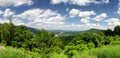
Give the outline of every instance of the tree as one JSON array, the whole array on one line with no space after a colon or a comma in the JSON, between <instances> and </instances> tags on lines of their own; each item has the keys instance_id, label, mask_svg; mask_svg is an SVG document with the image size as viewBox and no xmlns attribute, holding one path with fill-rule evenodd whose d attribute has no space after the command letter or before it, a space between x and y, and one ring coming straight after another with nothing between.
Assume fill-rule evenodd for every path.
<instances>
[{"instance_id":1,"label":"tree","mask_svg":"<svg viewBox=\"0 0 120 58\"><path fill-rule=\"evenodd\" d=\"M5 23L6 24L1 24L0 28L1 40L1 41L5 41L6 45L11 45L11 41L13 40L13 34L14 36L13 32L14 34L13 30L14 32L14 27L12 23L11 24Z\"/></svg>"},{"instance_id":2,"label":"tree","mask_svg":"<svg viewBox=\"0 0 120 58\"><path fill-rule=\"evenodd\" d=\"M19 47L17 48L22 47L28 49L30 49L31 51L32 47L32 40L34 36L34 34L30 31L27 29L27 27L20 25L22 26L17 26L15 29L14 38L12 42L12 46Z\"/></svg>"},{"instance_id":3,"label":"tree","mask_svg":"<svg viewBox=\"0 0 120 58\"><path fill-rule=\"evenodd\" d=\"M44 50L45 48L54 47L52 46L57 46L61 47L62 46L62 42L59 38L54 35L54 33L48 32L47 31L42 29L42 30L37 31L36 38L36 40L34 40L36 47L40 48L40 50Z\"/></svg>"},{"instance_id":4,"label":"tree","mask_svg":"<svg viewBox=\"0 0 120 58\"><path fill-rule=\"evenodd\" d=\"M113 35L113 31L111 29L107 29L105 32L105 35L108 36L112 36Z\"/></svg>"},{"instance_id":5,"label":"tree","mask_svg":"<svg viewBox=\"0 0 120 58\"><path fill-rule=\"evenodd\" d=\"M114 31L113 30L114 35L119 35L120 37L120 26L115 26Z\"/></svg>"}]
</instances>

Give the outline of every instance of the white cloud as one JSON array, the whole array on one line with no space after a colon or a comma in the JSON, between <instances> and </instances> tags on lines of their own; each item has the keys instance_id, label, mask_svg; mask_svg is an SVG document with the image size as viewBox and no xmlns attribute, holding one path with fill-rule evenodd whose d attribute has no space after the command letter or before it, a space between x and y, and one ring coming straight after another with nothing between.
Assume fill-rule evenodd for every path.
<instances>
[{"instance_id":1,"label":"white cloud","mask_svg":"<svg viewBox=\"0 0 120 58\"><path fill-rule=\"evenodd\" d=\"M82 18L89 17L93 15L95 15L97 14L93 11L82 11L78 9L73 8L73 9L70 10L69 15L72 19L74 17L78 17L78 16Z\"/></svg>"},{"instance_id":2,"label":"white cloud","mask_svg":"<svg viewBox=\"0 0 120 58\"><path fill-rule=\"evenodd\" d=\"M54 4L65 3L69 2L67 1L69 0L51 0L51 3Z\"/></svg>"},{"instance_id":3,"label":"white cloud","mask_svg":"<svg viewBox=\"0 0 120 58\"><path fill-rule=\"evenodd\" d=\"M109 0L99 0L101 1L93 0L71 0L71 2L69 3L81 6L85 6L93 3L95 4L108 3L109 3Z\"/></svg>"},{"instance_id":4,"label":"white cloud","mask_svg":"<svg viewBox=\"0 0 120 58\"><path fill-rule=\"evenodd\" d=\"M119 7L117 13L120 14L120 9Z\"/></svg>"},{"instance_id":5,"label":"white cloud","mask_svg":"<svg viewBox=\"0 0 120 58\"><path fill-rule=\"evenodd\" d=\"M93 11L80 11L79 13L79 17L89 17L93 15L95 15L97 14Z\"/></svg>"},{"instance_id":6,"label":"white cloud","mask_svg":"<svg viewBox=\"0 0 120 58\"><path fill-rule=\"evenodd\" d=\"M42 28L49 29L53 28L54 29L55 28L56 30L56 26L57 27L64 24L64 22L62 22L66 19L65 16L63 16L57 12L50 9L29 9L31 10L27 10L20 14L16 15L16 17L23 20L27 20L27 23L24 24L27 26L41 29Z\"/></svg>"},{"instance_id":7,"label":"white cloud","mask_svg":"<svg viewBox=\"0 0 120 58\"><path fill-rule=\"evenodd\" d=\"M16 25L25 25L25 22L22 20L17 18L13 18L12 23L14 23Z\"/></svg>"},{"instance_id":8,"label":"white cloud","mask_svg":"<svg viewBox=\"0 0 120 58\"><path fill-rule=\"evenodd\" d=\"M44 11L40 16L41 17L48 17L52 16L57 15L57 12L55 11L50 10L52 9L48 9Z\"/></svg>"},{"instance_id":9,"label":"white cloud","mask_svg":"<svg viewBox=\"0 0 120 58\"><path fill-rule=\"evenodd\" d=\"M35 20L35 19L40 17L40 15L45 11L42 9L29 9L31 10L27 10L22 13L17 15L17 17L20 17L22 19Z\"/></svg>"},{"instance_id":10,"label":"white cloud","mask_svg":"<svg viewBox=\"0 0 120 58\"><path fill-rule=\"evenodd\" d=\"M120 20L117 18L111 18L107 20L104 21L108 23L108 25L113 27L117 25L120 25Z\"/></svg>"},{"instance_id":11,"label":"white cloud","mask_svg":"<svg viewBox=\"0 0 120 58\"><path fill-rule=\"evenodd\" d=\"M81 27L82 28L86 30L89 29L94 28L99 29L103 29L104 30L108 28L107 26L99 24L100 23L85 23L87 24L82 24Z\"/></svg>"},{"instance_id":12,"label":"white cloud","mask_svg":"<svg viewBox=\"0 0 120 58\"><path fill-rule=\"evenodd\" d=\"M96 4L103 4L103 3L105 4L109 3L109 0L98 0L100 1L96 0L51 0L52 4L54 4L67 3L77 5L81 6L85 6L93 3Z\"/></svg>"},{"instance_id":13,"label":"white cloud","mask_svg":"<svg viewBox=\"0 0 120 58\"><path fill-rule=\"evenodd\" d=\"M20 6L25 4L28 5L32 5L33 3L33 1L31 0L0 0L0 7L5 7L12 6L16 6L14 7Z\"/></svg>"},{"instance_id":14,"label":"white cloud","mask_svg":"<svg viewBox=\"0 0 120 58\"><path fill-rule=\"evenodd\" d=\"M11 19L13 19L12 22L16 25L24 25L30 27L41 29L43 28L49 30L86 30L92 28L102 29L106 29L108 28L108 24L107 26L99 24L100 23L92 23L89 21L91 18L90 16L92 15L89 15L81 17L80 24L75 24L74 22L72 23L66 23L66 16L64 15L62 15L56 11L49 9L42 9L36 8L38 9L33 9L27 10L20 14L16 14L15 12L11 11L11 9L7 9L3 11L1 11L1 15L0 16L2 16L3 16L3 18L1 17L0 19L0 23L9 22L8 19L9 18L5 16L11 16L12 15L5 15L4 17L4 15L7 11L9 14L9 12L13 13L12 16L15 16ZM78 16L81 11L78 11L80 12L76 15ZM115 22L120 19L114 19L116 20ZM107 21L105 22L110 22L108 21ZM119 23L120 22L116 23L119 24ZM46 17L45 15L46 13Z\"/></svg>"},{"instance_id":15,"label":"white cloud","mask_svg":"<svg viewBox=\"0 0 120 58\"><path fill-rule=\"evenodd\" d=\"M5 19L1 18L0 19L0 23L8 23L10 21L8 20L4 18Z\"/></svg>"},{"instance_id":16,"label":"white cloud","mask_svg":"<svg viewBox=\"0 0 120 58\"><path fill-rule=\"evenodd\" d=\"M3 13L3 17L9 17L14 15L14 11L13 13L10 9L6 9Z\"/></svg>"},{"instance_id":17,"label":"white cloud","mask_svg":"<svg viewBox=\"0 0 120 58\"><path fill-rule=\"evenodd\" d=\"M86 24L90 22L89 20L90 20L92 15L96 15L97 14L93 11L80 11L79 14L80 19L81 18L80 22Z\"/></svg>"},{"instance_id":18,"label":"white cloud","mask_svg":"<svg viewBox=\"0 0 120 58\"><path fill-rule=\"evenodd\" d=\"M89 23L89 21L90 17L86 17L84 18L83 18L79 21L82 23L86 23L84 24Z\"/></svg>"},{"instance_id":19,"label":"white cloud","mask_svg":"<svg viewBox=\"0 0 120 58\"><path fill-rule=\"evenodd\" d=\"M83 24L87 24L90 23L91 16L95 15L97 14L93 11L82 11L78 9L74 9L74 7L69 13L69 17L73 18L74 17L79 17L80 18L80 22ZM104 15L103 13L102 16Z\"/></svg>"},{"instance_id":20,"label":"white cloud","mask_svg":"<svg viewBox=\"0 0 120 58\"><path fill-rule=\"evenodd\" d=\"M76 9L73 8L69 13L69 14L71 18L75 17L79 15L80 10Z\"/></svg>"},{"instance_id":21,"label":"white cloud","mask_svg":"<svg viewBox=\"0 0 120 58\"><path fill-rule=\"evenodd\" d=\"M50 26L57 25L58 26L64 24L63 20L64 21L65 20L65 16L63 16L55 11L54 11L50 9L33 9L27 10L20 14L16 14L12 11L10 10L12 9L7 9L3 11L0 11L1 12L1 16L4 18L0 18L0 23L3 23L8 21L9 17L13 16L12 17L13 20L12 20L15 25L24 25L28 26L28 25L32 27L34 27L36 25L41 25L39 26L43 25L45 26L46 25L52 25ZM40 26L35 27L37 28ZM30 25L31 24L33 25Z\"/></svg>"},{"instance_id":22,"label":"white cloud","mask_svg":"<svg viewBox=\"0 0 120 58\"><path fill-rule=\"evenodd\" d=\"M91 0L81 0L83 1L79 0L71 0L71 2L69 3L77 5L82 6L88 5L89 3L93 3L94 0L89 1Z\"/></svg>"},{"instance_id":23,"label":"white cloud","mask_svg":"<svg viewBox=\"0 0 120 58\"><path fill-rule=\"evenodd\" d=\"M79 21L83 23L88 23L89 21L83 18Z\"/></svg>"},{"instance_id":24,"label":"white cloud","mask_svg":"<svg viewBox=\"0 0 120 58\"><path fill-rule=\"evenodd\" d=\"M107 19L107 14L105 13L101 13L103 14L98 15L94 18L92 19L96 21L101 21L105 19L106 17Z\"/></svg>"}]
</instances>

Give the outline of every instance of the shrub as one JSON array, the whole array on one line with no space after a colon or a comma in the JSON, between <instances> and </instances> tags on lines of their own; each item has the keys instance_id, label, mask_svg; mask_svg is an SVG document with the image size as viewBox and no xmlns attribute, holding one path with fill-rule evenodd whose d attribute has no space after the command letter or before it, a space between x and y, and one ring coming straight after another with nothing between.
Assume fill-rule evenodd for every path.
<instances>
[{"instance_id":1,"label":"shrub","mask_svg":"<svg viewBox=\"0 0 120 58\"><path fill-rule=\"evenodd\" d=\"M9 47L8 48L4 48L6 49L0 51L0 58L27 58L24 52L21 50Z\"/></svg>"},{"instance_id":2,"label":"shrub","mask_svg":"<svg viewBox=\"0 0 120 58\"><path fill-rule=\"evenodd\" d=\"M28 50L27 55L28 53L28 58L41 58L40 54L37 52L29 52Z\"/></svg>"},{"instance_id":3,"label":"shrub","mask_svg":"<svg viewBox=\"0 0 120 58\"><path fill-rule=\"evenodd\" d=\"M58 53L54 52L50 54L50 58L68 58L68 56L63 53Z\"/></svg>"}]
</instances>

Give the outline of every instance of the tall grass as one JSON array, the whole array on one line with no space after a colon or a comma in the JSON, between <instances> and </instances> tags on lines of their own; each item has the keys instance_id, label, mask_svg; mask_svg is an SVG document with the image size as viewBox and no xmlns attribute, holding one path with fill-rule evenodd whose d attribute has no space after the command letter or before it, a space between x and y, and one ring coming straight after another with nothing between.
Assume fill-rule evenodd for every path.
<instances>
[{"instance_id":1,"label":"tall grass","mask_svg":"<svg viewBox=\"0 0 120 58\"><path fill-rule=\"evenodd\" d=\"M89 51L83 54L81 54L73 56L73 58L120 58L120 45L107 45L109 46L105 46L100 48L96 48Z\"/></svg>"},{"instance_id":2,"label":"tall grass","mask_svg":"<svg viewBox=\"0 0 120 58\"><path fill-rule=\"evenodd\" d=\"M111 45L107 46L103 46L105 47L95 49L90 52L92 54L90 55L97 56L97 58L120 58L120 45Z\"/></svg>"},{"instance_id":3,"label":"tall grass","mask_svg":"<svg viewBox=\"0 0 120 58\"><path fill-rule=\"evenodd\" d=\"M107 45L109 46L104 46L100 48L96 48L89 51L85 53L79 53L79 52L72 57L73 58L120 58L120 45ZM5 50L1 50L0 53L0 58L41 58L40 56L42 56L38 53L29 52L27 53L27 57L26 57L26 53L25 52L21 50L8 47L9 48L5 48ZM51 55L50 53L50 58L68 58L67 55L63 54L65 53L61 54L52 53Z\"/></svg>"},{"instance_id":4,"label":"tall grass","mask_svg":"<svg viewBox=\"0 0 120 58\"><path fill-rule=\"evenodd\" d=\"M9 47L5 48L5 49L0 51L0 58L26 58L26 57L25 53L21 50Z\"/></svg>"}]
</instances>

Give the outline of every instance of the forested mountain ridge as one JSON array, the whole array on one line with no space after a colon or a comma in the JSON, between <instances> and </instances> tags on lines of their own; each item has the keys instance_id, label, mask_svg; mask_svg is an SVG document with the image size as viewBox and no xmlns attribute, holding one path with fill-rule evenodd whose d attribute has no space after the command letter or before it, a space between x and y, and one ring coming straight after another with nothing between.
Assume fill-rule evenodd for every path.
<instances>
[{"instance_id":1,"label":"forested mountain ridge","mask_svg":"<svg viewBox=\"0 0 120 58\"><path fill-rule=\"evenodd\" d=\"M49 32L54 32L56 34L67 34L74 33L72 34L77 33L79 33L77 34L82 33L93 33L104 32L105 30L96 29L94 28L90 28L92 29L78 31L68 30L46 30ZM36 33L37 29L38 31L39 29L28 27L27 27L31 32Z\"/></svg>"}]
</instances>

